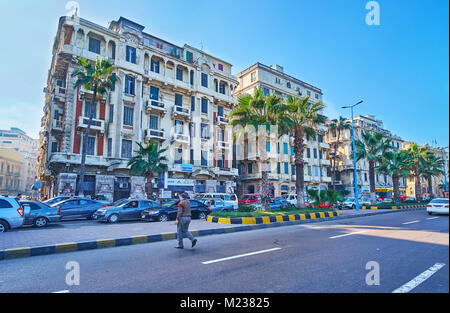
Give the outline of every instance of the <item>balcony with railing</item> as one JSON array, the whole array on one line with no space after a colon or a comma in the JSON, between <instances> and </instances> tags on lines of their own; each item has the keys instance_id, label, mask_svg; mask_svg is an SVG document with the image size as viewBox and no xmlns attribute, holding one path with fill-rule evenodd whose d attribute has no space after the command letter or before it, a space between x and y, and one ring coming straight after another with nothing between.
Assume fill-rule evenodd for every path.
<instances>
[{"instance_id":1,"label":"balcony with railing","mask_svg":"<svg viewBox=\"0 0 450 313\"><path fill-rule=\"evenodd\" d=\"M146 109L146 113L160 113L164 115L166 112L165 103L161 101L158 101L150 99L148 100L146 100L146 104L145 109Z\"/></svg>"},{"instance_id":2,"label":"balcony with railing","mask_svg":"<svg viewBox=\"0 0 450 313\"><path fill-rule=\"evenodd\" d=\"M172 142L181 143L181 144L185 144L189 145L190 141L189 140L189 136L182 134L173 134L172 137Z\"/></svg>"},{"instance_id":3,"label":"balcony with railing","mask_svg":"<svg viewBox=\"0 0 450 313\"><path fill-rule=\"evenodd\" d=\"M329 149L330 147L330 145L326 143L322 142L320 144L319 142L319 147L325 149Z\"/></svg>"},{"instance_id":4,"label":"balcony with railing","mask_svg":"<svg viewBox=\"0 0 450 313\"><path fill-rule=\"evenodd\" d=\"M217 145L218 149L226 149L226 150L230 149L230 143L223 141L217 141Z\"/></svg>"},{"instance_id":5,"label":"balcony with railing","mask_svg":"<svg viewBox=\"0 0 450 313\"><path fill-rule=\"evenodd\" d=\"M91 122L91 126L90 129L94 131L99 131L102 133L104 133L105 129L104 121L99 119L95 119L93 118ZM78 127L81 128L87 128L89 124L89 119L88 117L80 116L78 120Z\"/></svg>"},{"instance_id":6,"label":"balcony with railing","mask_svg":"<svg viewBox=\"0 0 450 313\"><path fill-rule=\"evenodd\" d=\"M164 135L164 131L162 130L149 129L145 129L145 139L147 142L151 140L165 140Z\"/></svg>"},{"instance_id":7,"label":"balcony with railing","mask_svg":"<svg viewBox=\"0 0 450 313\"><path fill-rule=\"evenodd\" d=\"M179 117L186 118L190 118L190 110L189 108L176 105L175 104L172 108L172 117Z\"/></svg>"},{"instance_id":8,"label":"balcony with railing","mask_svg":"<svg viewBox=\"0 0 450 313\"><path fill-rule=\"evenodd\" d=\"M221 125L226 125L228 124L226 118L223 116L216 116L216 118L215 123L220 126Z\"/></svg>"},{"instance_id":9,"label":"balcony with railing","mask_svg":"<svg viewBox=\"0 0 450 313\"><path fill-rule=\"evenodd\" d=\"M52 121L52 129L56 131L62 131L63 129L63 125L62 121L54 119Z\"/></svg>"}]
</instances>

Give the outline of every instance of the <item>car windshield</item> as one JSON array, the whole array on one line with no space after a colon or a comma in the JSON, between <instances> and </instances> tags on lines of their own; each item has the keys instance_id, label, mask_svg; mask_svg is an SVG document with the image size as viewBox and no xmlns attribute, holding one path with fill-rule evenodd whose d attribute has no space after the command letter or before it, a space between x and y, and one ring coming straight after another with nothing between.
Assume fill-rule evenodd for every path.
<instances>
[{"instance_id":1,"label":"car windshield","mask_svg":"<svg viewBox=\"0 0 450 313\"><path fill-rule=\"evenodd\" d=\"M128 203L129 200L127 199L120 199L113 203L113 206L121 207L122 206L127 203Z\"/></svg>"},{"instance_id":2,"label":"car windshield","mask_svg":"<svg viewBox=\"0 0 450 313\"><path fill-rule=\"evenodd\" d=\"M344 201L351 202L355 201L355 199L353 198L349 198Z\"/></svg>"},{"instance_id":3,"label":"car windshield","mask_svg":"<svg viewBox=\"0 0 450 313\"><path fill-rule=\"evenodd\" d=\"M169 207L178 202L180 200L170 200L172 201L168 201L161 204L162 207Z\"/></svg>"},{"instance_id":4,"label":"car windshield","mask_svg":"<svg viewBox=\"0 0 450 313\"><path fill-rule=\"evenodd\" d=\"M445 204L449 204L449 200L447 199L435 199L430 202L431 203Z\"/></svg>"},{"instance_id":5,"label":"car windshield","mask_svg":"<svg viewBox=\"0 0 450 313\"><path fill-rule=\"evenodd\" d=\"M51 204L50 207L56 207L65 203L66 201L67 200L64 200L54 203Z\"/></svg>"}]
</instances>

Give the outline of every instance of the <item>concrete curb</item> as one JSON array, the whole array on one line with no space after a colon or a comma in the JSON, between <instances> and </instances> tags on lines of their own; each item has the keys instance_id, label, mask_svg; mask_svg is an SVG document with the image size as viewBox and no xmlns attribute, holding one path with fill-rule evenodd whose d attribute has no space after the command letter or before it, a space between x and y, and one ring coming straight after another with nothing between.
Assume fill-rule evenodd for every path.
<instances>
[{"instance_id":1,"label":"concrete curb","mask_svg":"<svg viewBox=\"0 0 450 313\"><path fill-rule=\"evenodd\" d=\"M410 205L392 206L387 205L385 206L381 205L366 207L367 206L363 206L361 209L365 210L366 209L376 210L381 209L393 209L391 210L405 209L424 208L426 208L426 204L422 205Z\"/></svg>"},{"instance_id":2,"label":"concrete curb","mask_svg":"<svg viewBox=\"0 0 450 313\"><path fill-rule=\"evenodd\" d=\"M4 260L61 253L123 246L163 241L176 239L177 236L175 232L168 232L159 234L135 236L122 238L110 239L101 239L90 241L81 242L63 243L45 246L12 248L10 249L0 250L0 260ZM411 208L411 209L369 212L360 214L350 215L340 215L329 217L318 217L311 219L306 219L290 220L278 222L265 223L241 226L227 226L223 228L199 230L191 230L192 234L197 237L211 235L253 230L276 227L303 224L341 219L354 218L372 215L385 214L406 211L411 211L420 210L424 208Z\"/></svg>"},{"instance_id":3,"label":"concrete curb","mask_svg":"<svg viewBox=\"0 0 450 313\"><path fill-rule=\"evenodd\" d=\"M302 214L281 215L258 217L243 217L229 218L225 218L210 216L207 217L207 222L229 224L248 224L246 225L262 224L279 223L291 221L304 220L315 219L320 218L324 219L330 217L335 217L340 215L340 213L336 211L331 212L306 213Z\"/></svg>"}]
</instances>

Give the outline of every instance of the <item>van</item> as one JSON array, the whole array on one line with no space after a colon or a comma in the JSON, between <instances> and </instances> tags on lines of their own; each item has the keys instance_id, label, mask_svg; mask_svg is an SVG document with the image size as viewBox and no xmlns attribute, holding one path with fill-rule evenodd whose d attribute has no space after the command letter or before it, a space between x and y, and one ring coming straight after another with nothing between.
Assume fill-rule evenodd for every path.
<instances>
[{"instance_id":1,"label":"van","mask_svg":"<svg viewBox=\"0 0 450 313\"><path fill-rule=\"evenodd\" d=\"M198 194L194 197L197 199L212 199L210 198L222 199L227 204L231 204L235 210L238 209L238 199L236 195L235 194L221 193L201 193L203 194Z\"/></svg>"},{"instance_id":2,"label":"van","mask_svg":"<svg viewBox=\"0 0 450 313\"><path fill-rule=\"evenodd\" d=\"M243 204L254 203L260 201L261 201L262 197L261 194L246 194L239 200L239 204Z\"/></svg>"}]
</instances>

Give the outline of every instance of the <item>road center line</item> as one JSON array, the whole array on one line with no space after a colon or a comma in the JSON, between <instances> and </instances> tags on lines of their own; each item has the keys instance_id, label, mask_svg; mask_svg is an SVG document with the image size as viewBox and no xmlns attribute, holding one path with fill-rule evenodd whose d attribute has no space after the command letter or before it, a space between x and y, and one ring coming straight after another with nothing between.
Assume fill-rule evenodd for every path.
<instances>
[{"instance_id":1,"label":"road center line","mask_svg":"<svg viewBox=\"0 0 450 313\"><path fill-rule=\"evenodd\" d=\"M237 255L229 257L218 259L202 262L202 264L209 264L224 261L239 258L247 256L249 256L264 253L274 251L282 249L278 247L276 248L252 252L244 254Z\"/></svg>"},{"instance_id":2,"label":"road center line","mask_svg":"<svg viewBox=\"0 0 450 313\"><path fill-rule=\"evenodd\" d=\"M415 223L420 222L419 220L415 220L413 221L402 223L404 225Z\"/></svg>"},{"instance_id":3,"label":"road center line","mask_svg":"<svg viewBox=\"0 0 450 313\"><path fill-rule=\"evenodd\" d=\"M429 278L440 269L446 265L443 263L437 263L419 275L417 276L412 280L392 292L393 293L406 293L410 291L422 283Z\"/></svg>"},{"instance_id":4,"label":"road center line","mask_svg":"<svg viewBox=\"0 0 450 313\"><path fill-rule=\"evenodd\" d=\"M431 220L439 218L440 217L429 217L431 218L427 218L427 220Z\"/></svg>"},{"instance_id":5,"label":"road center line","mask_svg":"<svg viewBox=\"0 0 450 313\"><path fill-rule=\"evenodd\" d=\"M333 239L342 237L358 234L367 232L365 231L358 231L360 232L355 232L346 234L340 235L330 237L328 238Z\"/></svg>"}]
</instances>

